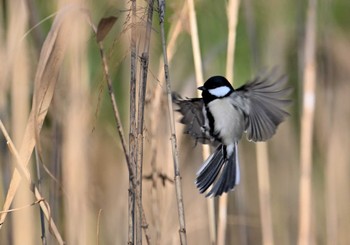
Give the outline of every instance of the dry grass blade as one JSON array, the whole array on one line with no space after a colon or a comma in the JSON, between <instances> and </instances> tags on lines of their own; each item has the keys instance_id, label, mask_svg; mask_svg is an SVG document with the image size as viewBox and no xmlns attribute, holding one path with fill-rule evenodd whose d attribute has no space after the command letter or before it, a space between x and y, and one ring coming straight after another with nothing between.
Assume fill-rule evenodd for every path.
<instances>
[{"instance_id":1,"label":"dry grass blade","mask_svg":"<svg viewBox=\"0 0 350 245\"><path fill-rule=\"evenodd\" d=\"M21 207L15 208L10 209L6 211L0 211L0 213L5 213L5 212L9 213L19 211L23 209L25 209L33 206L40 203L41 202L45 200L43 199L39 199L41 200L36 200L36 201L27 205Z\"/></svg>"},{"instance_id":2,"label":"dry grass blade","mask_svg":"<svg viewBox=\"0 0 350 245\"><path fill-rule=\"evenodd\" d=\"M16 166L16 168L19 172L22 178L26 180L28 184L28 186L33 192L49 224L50 230L56 238L59 244L64 244L63 240L52 218L51 217L49 203L45 202L43 197L40 193L38 189L34 184L31 179L30 174L28 170L22 162L22 161L18 152L14 145L5 128L1 120L0 121L0 128L4 135L7 141L7 144L11 152L14 156L16 160L15 162ZM6 209L5 212L2 212L3 214L8 213Z\"/></svg>"},{"instance_id":3,"label":"dry grass blade","mask_svg":"<svg viewBox=\"0 0 350 245\"><path fill-rule=\"evenodd\" d=\"M33 151L37 139L47 113L48 108L51 102L60 67L62 62L66 45L63 39L68 27L64 21L67 14L78 8L70 6L63 9L58 13L42 48L35 78L35 88L33 102L33 107L28 120L25 132L19 154L23 164L27 166L28 163ZM12 202L15 195L21 179L19 173L15 169L10 185L4 205L2 210L8 210ZM0 228L6 218L7 213L3 213L0 218Z\"/></svg>"}]
</instances>

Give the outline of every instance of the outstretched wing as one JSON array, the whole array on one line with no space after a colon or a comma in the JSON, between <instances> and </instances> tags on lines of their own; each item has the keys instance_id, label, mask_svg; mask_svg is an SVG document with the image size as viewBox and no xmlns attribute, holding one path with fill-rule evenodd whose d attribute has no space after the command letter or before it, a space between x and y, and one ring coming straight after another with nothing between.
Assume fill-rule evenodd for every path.
<instances>
[{"instance_id":1,"label":"outstretched wing","mask_svg":"<svg viewBox=\"0 0 350 245\"><path fill-rule=\"evenodd\" d=\"M185 129L184 133L188 134L193 137L196 141L201 143L206 144L210 143L210 139L207 135L204 130L204 124L205 122L203 114L203 108L204 104L202 98L183 99L181 96L174 92L173 91L172 96L173 103L175 103L178 107L177 111L181 113L182 115L180 122L185 125Z\"/></svg>"},{"instance_id":2,"label":"outstretched wing","mask_svg":"<svg viewBox=\"0 0 350 245\"><path fill-rule=\"evenodd\" d=\"M232 95L232 103L243 110L245 117L245 129L247 133L248 140L257 141L266 141L274 135L278 126L289 114L284 108L292 102L288 97L292 89L287 87L287 76L277 76L271 73L264 76L259 76L237 89Z\"/></svg>"}]
</instances>

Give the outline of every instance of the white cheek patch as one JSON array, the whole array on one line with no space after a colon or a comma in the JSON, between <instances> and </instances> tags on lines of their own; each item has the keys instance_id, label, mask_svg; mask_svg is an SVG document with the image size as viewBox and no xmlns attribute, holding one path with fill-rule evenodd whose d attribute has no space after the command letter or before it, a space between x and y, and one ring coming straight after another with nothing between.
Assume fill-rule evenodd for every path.
<instances>
[{"instance_id":1,"label":"white cheek patch","mask_svg":"<svg viewBox=\"0 0 350 245\"><path fill-rule=\"evenodd\" d=\"M218 87L214 89L210 89L208 90L210 94L212 94L214 96L218 97L222 97L226 95L230 92L230 88L226 86L220 86L222 87Z\"/></svg>"}]
</instances>

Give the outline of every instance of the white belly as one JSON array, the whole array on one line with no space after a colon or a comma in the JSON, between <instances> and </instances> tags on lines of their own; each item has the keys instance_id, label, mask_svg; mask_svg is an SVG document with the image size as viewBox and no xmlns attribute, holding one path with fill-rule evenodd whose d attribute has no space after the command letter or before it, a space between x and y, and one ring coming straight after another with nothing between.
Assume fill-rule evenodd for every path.
<instances>
[{"instance_id":1,"label":"white belly","mask_svg":"<svg viewBox=\"0 0 350 245\"><path fill-rule=\"evenodd\" d=\"M230 98L221 98L223 99L218 99L211 101L208 105L209 108L215 121L215 128L214 133L218 134L224 144L228 145L238 141L242 136L244 129L244 120L243 113L235 108L230 102Z\"/></svg>"}]
</instances>

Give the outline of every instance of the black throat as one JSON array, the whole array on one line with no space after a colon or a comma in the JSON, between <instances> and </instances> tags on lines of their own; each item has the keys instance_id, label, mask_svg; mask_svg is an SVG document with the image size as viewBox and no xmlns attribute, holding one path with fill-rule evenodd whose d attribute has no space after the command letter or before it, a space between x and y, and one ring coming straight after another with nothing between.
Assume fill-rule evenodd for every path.
<instances>
[{"instance_id":1,"label":"black throat","mask_svg":"<svg viewBox=\"0 0 350 245\"><path fill-rule=\"evenodd\" d=\"M208 120L209 126L209 130L210 136L214 137L216 140L218 135L217 136L214 132L215 122L215 120L213 116L208 107L207 103L205 103L206 116Z\"/></svg>"}]
</instances>

